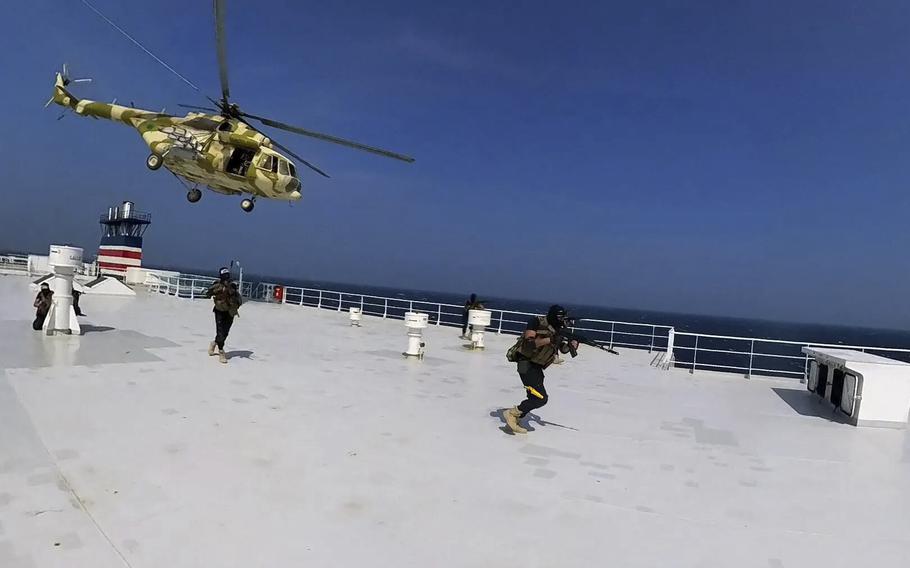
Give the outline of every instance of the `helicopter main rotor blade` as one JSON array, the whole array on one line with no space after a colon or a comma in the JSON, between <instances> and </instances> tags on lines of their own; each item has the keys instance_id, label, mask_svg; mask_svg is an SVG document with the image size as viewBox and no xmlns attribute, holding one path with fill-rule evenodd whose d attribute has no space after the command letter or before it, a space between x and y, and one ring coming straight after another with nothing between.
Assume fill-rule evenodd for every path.
<instances>
[{"instance_id":1,"label":"helicopter main rotor blade","mask_svg":"<svg viewBox=\"0 0 910 568\"><path fill-rule=\"evenodd\" d=\"M214 112L216 113L221 112L217 109L213 108L194 105L179 104L176 106L183 108L206 111L209 112Z\"/></svg>"},{"instance_id":2,"label":"helicopter main rotor blade","mask_svg":"<svg viewBox=\"0 0 910 568\"><path fill-rule=\"evenodd\" d=\"M90 9L148 55L196 91L201 92L200 88L161 59L144 46L100 11L87 0L81 0L83 4Z\"/></svg>"},{"instance_id":3,"label":"helicopter main rotor blade","mask_svg":"<svg viewBox=\"0 0 910 568\"><path fill-rule=\"evenodd\" d=\"M293 152L285 146L281 144L274 140L271 140L272 145L287 153L306 166L324 177L329 178L330 176L314 165Z\"/></svg>"},{"instance_id":4,"label":"helicopter main rotor blade","mask_svg":"<svg viewBox=\"0 0 910 568\"><path fill-rule=\"evenodd\" d=\"M411 163L416 160L412 157L375 147L306 129L289 125L266 118L246 113L240 113L244 116L258 121L268 126L303 135L325 141L387 157Z\"/></svg>"},{"instance_id":5,"label":"helicopter main rotor blade","mask_svg":"<svg viewBox=\"0 0 910 568\"><path fill-rule=\"evenodd\" d=\"M222 93L222 100L226 104L230 96L228 79L226 55L226 49L224 28L225 8L224 0L214 0L214 6L215 26L217 57L219 68L219 76Z\"/></svg>"}]
</instances>

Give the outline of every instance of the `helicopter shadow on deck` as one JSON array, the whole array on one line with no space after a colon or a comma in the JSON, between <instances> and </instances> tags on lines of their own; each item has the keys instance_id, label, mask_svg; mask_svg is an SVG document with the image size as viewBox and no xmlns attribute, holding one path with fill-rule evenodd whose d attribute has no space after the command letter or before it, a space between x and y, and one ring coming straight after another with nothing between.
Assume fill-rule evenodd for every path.
<instances>
[{"instance_id":1,"label":"helicopter shadow on deck","mask_svg":"<svg viewBox=\"0 0 910 568\"><path fill-rule=\"evenodd\" d=\"M575 431L579 429L554 422L545 421L537 415L533 413L529 413L522 421L521 425L530 433L538 430L531 423L536 423L539 427L554 426L560 428ZM490 412L489 415L494 418L498 418L502 425L497 428L507 435L516 435L507 425L504 415L506 408L500 408Z\"/></svg>"},{"instance_id":2,"label":"helicopter shadow on deck","mask_svg":"<svg viewBox=\"0 0 910 568\"><path fill-rule=\"evenodd\" d=\"M240 358L249 360L253 359L254 352L250 350L232 350L225 353L226 358L229 360L236 358Z\"/></svg>"}]
</instances>

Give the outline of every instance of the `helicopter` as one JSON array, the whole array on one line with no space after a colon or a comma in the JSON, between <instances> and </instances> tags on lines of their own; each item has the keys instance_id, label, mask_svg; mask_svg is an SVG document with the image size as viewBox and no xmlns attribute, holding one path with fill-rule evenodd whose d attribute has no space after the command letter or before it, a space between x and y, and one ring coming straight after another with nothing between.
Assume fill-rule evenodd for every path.
<instances>
[{"instance_id":1,"label":"helicopter","mask_svg":"<svg viewBox=\"0 0 910 568\"><path fill-rule=\"evenodd\" d=\"M214 106L179 105L192 110L183 117L121 105L77 98L71 91L70 85L92 80L69 78L65 63L62 72L56 73L53 97L44 106L54 103L72 111L77 115L110 120L124 124L137 130L151 151L146 160L146 166L151 170L167 169L178 178L189 182L186 198L191 203L197 203L202 197L200 185L223 195L244 196L240 204L243 211L251 213L258 197L292 202L301 199L302 186L295 164L288 156L322 176L329 177L325 172L257 129L250 121L255 121L267 126L409 163L414 162L414 158L394 152L306 129L245 112L230 99L224 30L225 0L213 0L215 35L221 94L220 100L206 97ZM81 0L84 4L155 60L197 91L202 92L197 86L156 56L86 0Z\"/></svg>"}]
</instances>

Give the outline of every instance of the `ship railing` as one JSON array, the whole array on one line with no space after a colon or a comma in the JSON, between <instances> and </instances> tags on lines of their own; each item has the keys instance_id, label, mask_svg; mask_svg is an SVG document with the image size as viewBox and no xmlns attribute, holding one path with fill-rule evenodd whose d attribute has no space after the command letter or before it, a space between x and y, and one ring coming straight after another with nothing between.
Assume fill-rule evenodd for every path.
<instances>
[{"instance_id":1,"label":"ship railing","mask_svg":"<svg viewBox=\"0 0 910 568\"><path fill-rule=\"evenodd\" d=\"M200 299L205 298L205 291L218 279L214 276L183 274L176 276L157 274L151 274L145 282L146 289L151 293L160 294L189 299ZM238 284L241 296L248 299L253 296L254 286L252 282L245 281Z\"/></svg>"},{"instance_id":2,"label":"ship railing","mask_svg":"<svg viewBox=\"0 0 910 568\"><path fill-rule=\"evenodd\" d=\"M437 326L459 327L463 325L464 307L460 305L397 297L389 297L323 289L295 287L283 287L274 283L259 283L254 289L252 297L259 300L338 311L346 311L353 307L359 308L363 314L389 319L404 319L406 312L421 312L428 314L430 323ZM580 320L574 331L584 334L599 343L613 347L626 347L655 351L666 350L670 326L646 323L591 319ZM521 334L530 319L538 315L530 312L488 308L491 313L491 325L486 329L499 334ZM280 298L275 292L277 287L281 289Z\"/></svg>"},{"instance_id":3,"label":"ship railing","mask_svg":"<svg viewBox=\"0 0 910 568\"><path fill-rule=\"evenodd\" d=\"M770 376L804 378L808 375L810 357L801 351L803 347L837 348L866 352L910 363L910 349L861 345L768 339L748 337L705 334L676 331L673 351L675 366L694 372L698 370L710 370L742 374L750 378L754 376Z\"/></svg>"},{"instance_id":4,"label":"ship railing","mask_svg":"<svg viewBox=\"0 0 910 568\"><path fill-rule=\"evenodd\" d=\"M126 213L122 211L105 211L100 214L99 220L101 224L114 223L121 221L138 221L146 223L151 223L151 214L149 213L132 210Z\"/></svg>"},{"instance_id":5,"label":"ship railing","mask_svg":"<svg viewBox=\"0 0 910 568\"><path fill-rule=\"evenodd\" d=\"M910 349L769 339L681 332L668 325L611 320L583 319L573 330L609 347L640 349L662 353L662 365L694 371L715 371L753 376L767 376L803 379L808 371L808 356L801 352L804 346L829 347L859 350L910 362ZM363 314L387 318L402 319L408 310L428 313L431 324L456 327L462 326L463 306L397 297L386 297L333 290L295 287L283 287L280 302L340 311L359 306ZM490 309L493 315L489 330L502 334L520 334L530 318L540 314L512 310ZM253 298L276 302L274 291L279 285L272 283L261 283L254 289Z\"/></svg>"},{"instance_id":6,"label":"ship railing","mask_svg":"<svg viewBox=\"0 0 910 568\"><path fill-rule=\"evenodd\" d=\"M28 257L23 255L9 254L0 255L0 270L6 271L27 272L29 266L28 261Z\"/></svg>"},{"instance_id":7,"label":"ship railing","mask_svg":"<svg viewBox=\"0 0 910 568\"><path fill-rule=\"evenodd\" d=\"M37 268L29 263L29 255L15 254L5 254L0 256L0 271L15 272L23 272L31 276L48 274L49 269L45 263L41 269ZM98 267L97 262L84 262L81 268L76 269L76 273L84 276L93 277L98 275Z\"/></svg>"},{"instance_id":8,"label":"ship railing","mask_svg":"<svg viewBox=\"0 0 910 568\"><path fill-rule=\"evenodd\" d=\"M910 362L910 349L902 348L839 344L706 334L675 330L672 326L640 322L593 319L578 320L573 330L611 348L641 349L657 353L655 359L661 367L683 369L693 373L697 371L711 371L740 374L747 377L762 376L805 379L809 367L809 357L801 351L805 346L852 349ZM253 285L244 281L244 297L255 300L345 312L353 307L360 308L363 314L388 319L403 319L406 311L426 312L432 325L459 328L463 324L463 305L316 288L290 287L264 282ZM188 299L201 298L214 277L182 275L174 278L162 278L152 291ZM529 320L539 314L512 310L489 308L492 318L487 331L499 334L520 335Z\"/></svg>"}]
</instances>

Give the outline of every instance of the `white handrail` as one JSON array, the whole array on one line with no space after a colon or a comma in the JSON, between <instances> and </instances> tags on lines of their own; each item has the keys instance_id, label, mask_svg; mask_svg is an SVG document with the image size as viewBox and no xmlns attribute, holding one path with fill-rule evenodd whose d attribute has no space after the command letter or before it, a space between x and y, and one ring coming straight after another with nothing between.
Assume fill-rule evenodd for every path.
<instances>
[{"instance_id":1,"label":"white handrail","mask_svg":"<svg viewBox=\"0 0 910 568\"><path fill-rule=\"evenodd\" d=\"M756 373L777 376L804 376L808 367L807 356L800 351L803 346L830 347L905 354L910 358L910 349L902 348L849 345L699 333L678 331L667 325L613 320L583 319L583 325L573 329L589 336L594 340L608 345L653 351L667 351L668 367L681 367L693 372L704 369L741 373L749 377ZM341 311L345 306L361 308L363 314L386 318L403 319L405 311L420 311L436 318L436 326L460 327L462 323L463 305L315 288L283 287L282 303ZM216 277L182 274L178 276L158 276L157 283L148 287L151 292L189 299L199 298ZM515 310L491 309L497 333L520 334L527 319L540 314ZM242 295L255 300L274 301L274 293L277 284L243 282ZM746 343L741 350L735 345L713 345L712 341ZM680 338L693 338L692 345L680 345ZM796 361L802 361L802 371L793 366ZM773 345L780 346L775 352L765 352ZM691 353L692 357L678 357L680 353ZM792 354L781 352L792 347Z\"/></svg>"}]
</instances>

